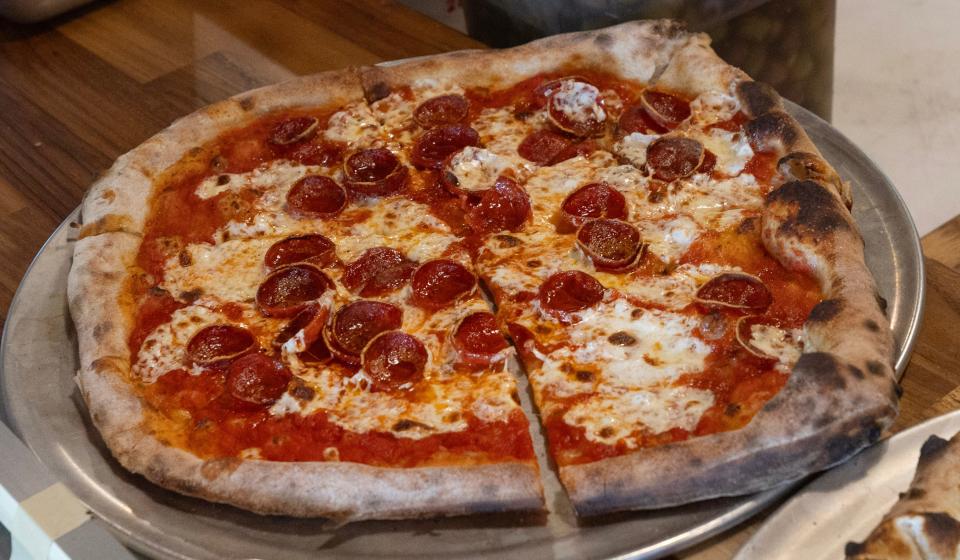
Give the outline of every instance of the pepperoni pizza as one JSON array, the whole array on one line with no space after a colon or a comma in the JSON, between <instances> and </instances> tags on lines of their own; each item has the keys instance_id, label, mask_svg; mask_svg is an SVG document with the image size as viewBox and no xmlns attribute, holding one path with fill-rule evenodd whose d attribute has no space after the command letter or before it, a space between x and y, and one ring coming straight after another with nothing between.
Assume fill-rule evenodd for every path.
<instances>
[{"instance_id":1,"label":"pepperoni pizza","mask_svg":"<svg viewBox=\"0 0 960 560\"><path fill-rule=\"evenodd\" d=\"M82 358L78 382L94 423L122 465L169 489L265 513L353 519L415 517L544 507L530 423L541 423L556 468L578 514L661 507L760 490L843 461L876 439L897 413L891 336L863 258L861 238L848 210L850 193L771 90L717 59L706 38L661 20L551 38L509 50L455 53L388 67L359 68L308 77L237 96L186 117L121 158L87 195L68 288ZM525 407L517 380L528 379L537 415Z\"/></svg>"}]
</instances>

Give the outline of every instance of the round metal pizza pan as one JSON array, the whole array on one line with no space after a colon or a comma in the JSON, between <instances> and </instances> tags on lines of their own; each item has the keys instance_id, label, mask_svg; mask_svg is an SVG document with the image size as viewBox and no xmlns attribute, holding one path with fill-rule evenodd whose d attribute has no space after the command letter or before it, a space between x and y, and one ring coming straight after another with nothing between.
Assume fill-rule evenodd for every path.
<instances>
[{"instance_id":1,"label":"round metal pizza pan","mask_svg":"<svg viewBox=\"0 0 960 560\"><path fill-rule=\"evenodd\" d=\"M808 560L823 560L843 558L846 542L863 542L899 498L900 493L906 492L916 470L921 446L933 434L948 440L960 430L960 409L932 419L911 428L865 451L846 463L815 479L768 519L760 529L739 551L734 560L784 560L801 557Z\"/></svg>"},{"instance_id":2,"label":"round metal pizza pan","mask_svg":"<svg viewBox=\"0 0 960 560\"><path fill-rule=\"evenodd\" d=\"M709 501L666 510L617 514L578 522L551 469L543 468L549 515L537 516L500 515L403 522L364 522L337 527L320 520L266 517L168 492L126 471L113 460L90 423L73 380L77 365L76 340L66 303L66 280L71 260L74 213L53 233L32 264L13 299L0 346L0 399L7 422L43 462L131 547L148 556L163 558L422 558L651 558L680 550L733 526L777 501L795 486L789 485L751 496ZM893 185L857 147L819 118L793 105L789 106L827 158L853 186L855 201L854 213L865 237L868 263L888 304L888 313L899 349L896 361L898 373L904 369L917 332L924 298L923 262L918 236L908 211ZM664 472L664 484L670 484L669 473Z\"/></svg>"}]
</instances>

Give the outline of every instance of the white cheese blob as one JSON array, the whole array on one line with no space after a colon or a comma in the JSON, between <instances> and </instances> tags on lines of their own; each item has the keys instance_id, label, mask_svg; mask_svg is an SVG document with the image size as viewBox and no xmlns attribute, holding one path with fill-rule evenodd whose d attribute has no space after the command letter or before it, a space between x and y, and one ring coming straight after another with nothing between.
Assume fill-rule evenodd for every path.
<instances>
[{"instance_id":1,"label":"white cheese blob","mask_svg":"<svg viewBox=\"0 0 960 560\"><path fill-rule=\"evenodd\" d=\"M327 128L323 134L325 139L346 144L351 147L365 147L371 145L381 138L381 127L380 122L370 109L366 103L352 103L330 117Z\"/></svg>"},{"instance_id":2,"label":"white cheese blob","mask_svg":"<svg viewBox=\"0 0 960 560\"><path fill-rule=\"evenodd\" d=\"M716 123L726 121L734 117L740 109L740 103L736 96L713 90L699 94L690 104L691 116L690 121L700 126L706 126Z\"/></svg>"},{"instance_id":3,"label":"white cheese blob","mask_svg":"<svg viewBox=\"0 0 960 560\"><path fill-rule=\"evenodd\" d=\"M161 286L176 297L184 292L199 291L201 295L214 297L222 301L252 301L259 285L267 273L262 261L265 254L276 238L258 238L249 240L237 239L213 245L205 243L191 244L184 248L179 255L169 258L165 264L164 280Z\"/></svg>"},{"instance_id":4,"label":"white cheese blob","mask_svg":"<svg viewBox=\"0 0 960 560\"><path fill-rule=\"evenodd\" d=\"M319 166L304 166L288 160L275 160L264 164L249 172L236 174L224 174L208 177L201 182L195 190L195 194L201 199L205 200L213 197L221 193L230 191L235 192L246 189L251 189L263 191L282 187L284 192L298 180L309 174L322 174L326 169Z\"/></svg>"},{"instance_id":5,"label":"white cheese blob","mask_svg":"<svg viewBox=\"0 0 960 560\"><path fill-rule=\"evenodd\" d=\"M626 160L638 169L646 163L646 155L648 146L660 136L658 135L650 135L639 132L634 132L625 136L615 144L614 151L617 155Z\"/></svg>"},{"instance_id":6,"label":"white cheese blob","mask_svg":"<svg viewBox=\"0 0 960 560\"><path fill-rule=\"evenodd\" d=\"M661 386L650 390L606 391L595 397L574 405L563 417L567 424L584 428L586 437L592 441L612 445L621 440L630 448L636 448L637 442L628 436L637 430L654 435L675 428L693 431L704 412L714 404L714 395L709 391L681 386Z\"/></svg>"},{"instance_id":7,"label":"white cheese blob","mask_svg":"<svg viewBox=\"0 0 960 560\"><path fill-rule=\"evenodd\" d=\"M753 324L751 328L751 335L750 344L762 353L778 360L777 368L782 371L789 371L799 358L802 352L802 332L798 329L784 330L772 325L760 324Z\"/></svg>"},{"instance_id":8,"label":"white cheese blob","mask_svg":"<svg viewBox=\"0 0 960 560\"><path fill-rule=\"evenodd\" d=\"M486 149L468 146L453 156L446 170L456 178L458 188L467 192L477 192L491 188L498 177L511 167L509 161Z\"/></svg>"},{"instance_id":9,"label":"white cheese blob","mask_svg":"<svg viewBox=\"0 0 960 560\"><path fill-rule=\"evenodd\" d=\"M225 317L201 305L192 305L175 311L172 315L170 321L159 326L145 338L138 353L136 362L132 368L132 374L147 383L151 383L164 374L177 369L184 369L192 374L200 372L187 363L185 350L188 342L198 331L207 326L218 323L230 323Z\"/></svg>"},{"instance_id":10,"label":"white cheese blob","mask_svg":"<svg viewBox=\"0 0 960 560\"><path fill-rule=\"evenodd\" d=\"M709 134L700 134L695 137L704 144L705 148L713 152L717 159L716 170L727 176L735 176L741 173L746 165L753 158L754 153L746 136L738 132L731 132L718 128L710 129Z\"/></svg>"},{"instance_id":11,"label":"white cheese blob","mask_svg":"<svg viewBox=\"0 0 960 560\"><path fill-rule=\"evenodd\" d=\"M569 121L577 123L600 122L606 120L606 113L599 102L600 91L594 85L574 80L564 80L556 90L551 92L551 106L561 112Z\"/></svg>"}]
</instances>

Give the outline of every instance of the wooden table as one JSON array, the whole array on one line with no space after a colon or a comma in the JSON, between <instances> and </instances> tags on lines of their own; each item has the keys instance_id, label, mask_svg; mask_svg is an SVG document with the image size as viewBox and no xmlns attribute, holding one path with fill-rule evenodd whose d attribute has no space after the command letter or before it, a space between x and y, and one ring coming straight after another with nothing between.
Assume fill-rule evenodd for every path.
<instances>
[{"instance_id":1,"label":"wooden table","mask_svg":"<svg viewBox=\"0 0 960 560\"><path fill-rule=\"evenodd\" d=\"M451 50L483 47L472 39L401 6L378 0L248 0L231 4L190 0L122 0L96 3L52 22L26 27L0 22L0 263L0 316L5 316L15 290L32 257L59 222L78 205L85 189L114 159L186 113L234 93L301 74ZM903 380L904 394L897 430L960 406L960 235L960 216L923 239L928 269L928 297L925 317L913 358ZM691 558L728 558L759 527L758 519L682 555Z\"/></svg>"}]
</instances>

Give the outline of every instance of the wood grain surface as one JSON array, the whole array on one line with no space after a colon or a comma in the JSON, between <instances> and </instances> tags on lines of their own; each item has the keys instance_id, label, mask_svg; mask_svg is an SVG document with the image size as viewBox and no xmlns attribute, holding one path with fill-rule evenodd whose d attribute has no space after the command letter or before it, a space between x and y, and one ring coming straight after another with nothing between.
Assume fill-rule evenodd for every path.
<instances>
[{"instance_id":1,"label":"wood grain surface","mask_svg":"<svg viewBox=\"0 0 960 560\"><path fill-rule=\"evenodd\" d=\"M78 204L88 185L120 155L188 112L235 93L298 75L348 66L459 49L483 47L478 42L393 2L373 0L249 0L233 3L189 0L119 0L96 3L45 24L22 26L0 21L0 263L0 316L5 317L16 288L31 259L54 228ZM923 239L929 277L927 306L917 346L902 382L904 392L897 430L960 406L960 220L959 216ZM762 522L763 516L680 555L685 558L729 559Z\"/></svg>"}]
</instances>

